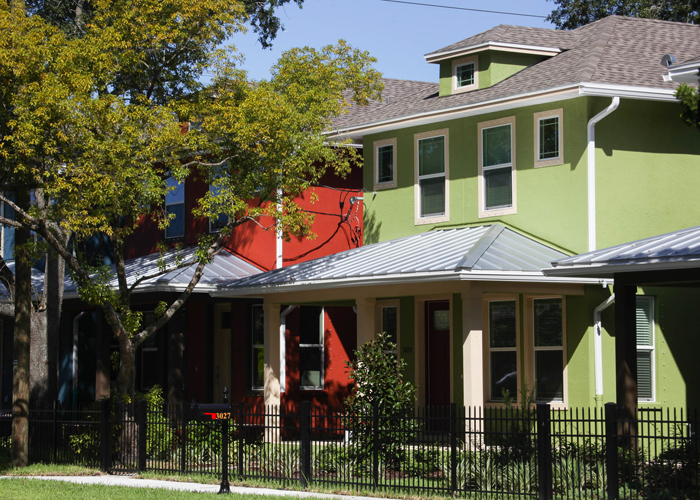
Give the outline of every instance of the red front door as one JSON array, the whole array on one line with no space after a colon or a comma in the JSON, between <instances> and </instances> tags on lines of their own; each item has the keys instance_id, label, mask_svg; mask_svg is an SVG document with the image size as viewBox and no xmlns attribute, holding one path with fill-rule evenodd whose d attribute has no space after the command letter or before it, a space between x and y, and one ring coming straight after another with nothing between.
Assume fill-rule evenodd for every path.
<instances>
[{"instance_id":1,"label":"red front door","mask_svg":"<svg viewBox=\"0 0 700 500\"><path fill-rule=\"evenodd\" d=\"M426 302L426 323L425 327L426 335L426 379L427 395L426 402L428 406L440 406L447 405L451 402L450 391L450 313L448 301L437 301L435 302Z\"/></svg>"}]
</instances>

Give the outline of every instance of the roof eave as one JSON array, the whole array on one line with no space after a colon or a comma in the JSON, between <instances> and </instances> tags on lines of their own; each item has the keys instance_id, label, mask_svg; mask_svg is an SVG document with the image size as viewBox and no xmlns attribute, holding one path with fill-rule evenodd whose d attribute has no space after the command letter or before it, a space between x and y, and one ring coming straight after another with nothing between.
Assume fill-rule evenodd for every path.
<instances>
[{"instance_id":1,"label":"roof eave","mask_svg":"<svg viewBox=\"0 0 700 500\"><path fill-rule=\"evenodd\" d=\"M486 50L492 50L508 52L548 56L553 56L562 52L562 48L552 47L491 41L488 41L443 52L434 52L423 55L427 63L436 63L445 60L467 55Z\"/></svg>"},{"instance_id":2,"label":"roof eave","mask_svg":"<svg viewBox=\"0 0 700 500\"><path fill-rule=\"evenodd\" d=\"M553 277L586 277L591 276L601 278L609 278L619 273L672 270L694 268L700 268L700 259L692 259L690 260L658 261L654 262L647 262L639 260L631 260L624 263L611 264L607 263L595 264L587 264L549 268L542 271L547 275Z\"/></svg>"},{"instance_id":3,"label":"roof eave","mask_svg":"<svg viewBox=\"0 0 700 500\"><path fill-rule=\"evenodd\" d=\"M466 271L449 271L372 276L354 277L335 279L300 281L296 282L244 287L235 287L209 292L212 297L233 297L254 295L258 296L278 293L282 293L351 287L405 284L416 284L443 281L487 281L541 283L578 284L598 284L596 279L545 276L541 272L495 271L464 270Z\"/></svg>"}]
</instances>

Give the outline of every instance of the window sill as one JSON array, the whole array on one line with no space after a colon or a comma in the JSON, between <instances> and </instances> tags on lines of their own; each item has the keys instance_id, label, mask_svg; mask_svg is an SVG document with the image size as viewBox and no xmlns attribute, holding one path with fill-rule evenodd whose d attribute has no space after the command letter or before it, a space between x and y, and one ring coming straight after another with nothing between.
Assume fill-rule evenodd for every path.
<instances>
[{"instance_id":1,"label":"window sill","mask_svg":"<svg viewBox=\"0 0 700 500\"><path fill-rule=\"evenodd\" d=\"M415 219L415 225L421 225L434 224L444 222L449 222L449 215L438 215L436 216L420 217Z\"/></svg>"},{"instance_id":2,"label":"window sill","mask_svg":"<svg viewBox=\"0 0 700 500\"><path fill-rule=\"evenodd\" d=\"M485 209L479 211L479 219L484 218L497 217L505 215L509 215L516 214L517 210L515 206L512 207L495 209Z\"/></svg>"},{"instance_id":3,"label":"window sill","mask_svg":"<svg viewBox=\"0 0 700 500\"><path fill-rule=\"evenodd\" d=\"M323 392L325 391L325 387L299 387L299 390L305 392Z\"/></svg>"},{"instance_id":4,"label":"window sill","mask_svg":"<svg viewBox=\"0 0 700 500\"><path fill-rule=\"evenodd\" d=\"M374 183L373 187L375 191L377 191L396 188L397 184L395 180L391 182L375 183Z\"/></svg>"},{"instance_id":5,"label":"window sill","mask_svg":"<svg viewBox=\"0 0 700 500\"><path fill-rule=\"evenodd\" d=\"M537 168L560 165L564 163L563 159L561 158L552 158L554 159L544 160L536 160L535 163L534 167Z\"/></svg>"}]
</instances>

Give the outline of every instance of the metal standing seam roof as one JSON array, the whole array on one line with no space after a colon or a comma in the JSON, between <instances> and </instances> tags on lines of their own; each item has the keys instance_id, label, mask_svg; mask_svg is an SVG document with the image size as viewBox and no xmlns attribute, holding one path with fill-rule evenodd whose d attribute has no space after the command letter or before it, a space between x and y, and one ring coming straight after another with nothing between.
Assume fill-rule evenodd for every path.
<instances>
[{"instance_id":1,"label":"metal standing seam roof","mask_svg":"<svg viewBox=\"0 0 700 500\"><path fill-rule=\"evenodd\" d=\"M205 265L203 274L194 291L207 291L220 285L242 278L261 273L260 269L238 257L224 250L215 256L210 264ZM158 271L161 260L168 266L175 265L177 261L186 262L194 258L195 247L179 250L173 249L162 255L157 253L131 259L125 261L127 284L131 285L139 278ZM159 290L165 290L180 291L188 285L194 273L197 264L193 263L189 266L177 269L144 281L137 286L137 291L144 292ZM66 276L65 294L77 293L77 285ZM113 278L109 283L110 287L117 288L118 284L115 267L111 266Z\"/></svg>"},{"instance_id":2,"label":"metal standing seam roof","mask_svg":"<svg viewBox=\"0 0 700 500\"><path fill-rule=\"evenodd\" d=\"M561 276L594 275L604 277L609 276L616 272L625 272L679 268L700 267L700 225L691 228L651 237L553 261L552 268L544 270L546 275Z\"/></svg>"},{"instance_id":3,"label":"metal standing seam roof","mask_svg":"<svg viewBox=\"0 0 700 500\"><path fill-rule=\"evenodd\" d=\"M487 88L445 96L438 96L438 83L385 80L385 96L391 95L391 99L373 102L368 109L353 105L347 113L335 119L332 128L340 133L415 116L459 110L524 95L529 95L588 84L602 86L617 86L667 92L670 99L678 84L664 81L660 61L664 54L674 54L677 60L689 60L700 54L700 26L674 22L614 16L610 16L569 32L539 28L527 28L502 25L438 51L451 50L489 41L533 45L543 45L561 48L562 52L542 60Z\"/></svg>"},{"instance_id":4,"label":"metal standing seam roof","mask_svg":"<svg viewBox=\"0 0 700 500\"><path fill-rule=\"evenodd\" d=\"M31 285L32 295L36 296L41 294L43 290L44 280L44 273L32 266L31 273ZM8 300L10 296L8 290L4 286L0 286L0 300ZM5 263L13 274L15 273L15 260L6 260Z\"/></svg>"},{"instance_id":5,"label":"metal standing seam roof","mask_svg":"<svg viewBox=\"0 0 700 500\"><path fill-rule=\"evenodd\" d=\"M264 293L266 287L276 287L280 285L301 285L320 282L329 284L337 281L366 278L403 277L408 279L423 276L468 273L497 275L504 272L504 280L512 279L515 274L530 275L535 280L542 277L541 268L548 267L552 259L563 258L565 254L515 232L499 224L431 231L394 240L369 245L242 279L228 285L225 289L230 292L245 289ZM225 290L216 294L227 295Z\"/></svg>"}]
</instances>

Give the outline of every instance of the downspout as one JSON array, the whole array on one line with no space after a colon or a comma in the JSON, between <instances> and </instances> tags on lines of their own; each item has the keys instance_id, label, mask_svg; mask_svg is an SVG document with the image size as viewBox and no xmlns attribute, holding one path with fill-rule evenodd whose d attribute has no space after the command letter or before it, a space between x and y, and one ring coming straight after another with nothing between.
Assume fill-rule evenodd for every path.
<instances>
[{"instance_id":1,"label":"downspout","mask_svg":"<svg viewBox=\"0 0 700 500\"><path fill-rule=\"evenodd\" d=\"M604 118L616 110L620 102L620 97L615 96L609 106L589 120L587 128L588 132L587 157L588 171L588 252L595 251L597 246L596 239L596 202L595 159L595 125Z\"/></svg>"},{"instance_id":2,"label":"downspout","mask_svg":"<svg viewBox=\"0 0 700 500\"><path fill-rule=\"evenodd\" d=\"M280 319L280 388L280 392L285 392L286 386L286 317L298 306L294 305L290 305L285 310L281 312Z\"/></svg>"},{"instance_id":3,"label":"downspout","mask_svg":"<svg viewBox=\"0 0 700 500\"><path fill-rule=\"evenodd\" d=\"M594 310L594 354L595 376L595 397L596 407L602 407L603 397L603 371L602 348L602 319L601 321L602 312L615 302L615 294L613 294L600 304Z\"/></svg>"}]
</instances>

